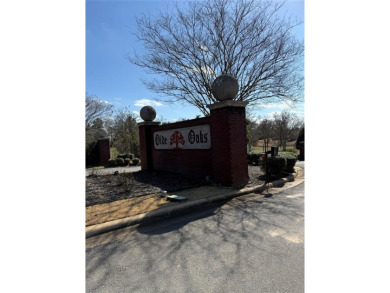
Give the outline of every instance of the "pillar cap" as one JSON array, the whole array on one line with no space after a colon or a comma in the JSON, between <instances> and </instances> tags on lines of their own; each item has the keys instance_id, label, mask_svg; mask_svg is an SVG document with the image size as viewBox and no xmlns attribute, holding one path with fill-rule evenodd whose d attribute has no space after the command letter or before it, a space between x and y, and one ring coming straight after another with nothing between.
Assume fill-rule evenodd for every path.
<instances>
[{"instance_id":1,"label":"pillar cap","mask_svg":"<svg viewBox=\"0 0 390 293\"><path fill-rule=\"evenodd\" d=\"M100 128L100 130L99 128L97 132L98 138L99 139L107 139L108 137L108 133L106 129L107 128Z\"/></svg>"},{"instance_id":2,"label":"pillar cap","mask_svg":"<svg viewBox=\"0 0 390 293\"><path fill-rule=\"evenodd\" d=\"M150 106L145 106L141 108L140 113L140 117L145 121L149 122L153 121L156 117L156 112L154 108Z\"/></svg>"},{"instance_id":3,"label":"pillar cap","mask_svg":"<svg viewBox=\"0 0 390 293\"><path fill-rule=\"evenodd\" d=\"M227 107L245 107L247 106L249 102L245 101L238 101L230 100L227 100L223 101L208 105L207 106L210 110Z\"/></svg>"},{"instance_id":4,"label":"pillar cap","mask_svg":"<svg viewBox=\"0 0 390 293\"><path fill-rule=\"evenodd\" d=\"M216 100L220 101L229 100L233 100L237 95L239 89L239 85L237 79L233 76L229 74L222 74L216 78L212 84L212 93Z\"/></svg>"}]
</instances>

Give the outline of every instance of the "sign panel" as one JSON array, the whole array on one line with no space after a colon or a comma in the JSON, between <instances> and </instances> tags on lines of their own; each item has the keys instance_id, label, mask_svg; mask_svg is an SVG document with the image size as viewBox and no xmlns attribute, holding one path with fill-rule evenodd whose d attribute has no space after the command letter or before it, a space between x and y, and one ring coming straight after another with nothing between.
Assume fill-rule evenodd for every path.
<instances>
[{"instance_id":1,"label":"sign panel","mask_svg":"<svg viewBox=\"0 0 390 293\"><path fill-rule=\"evenodd\" d=\"M154 144L154 149L210 149L211 145L210 129L210 125L200 125L191 127L174 129L155 132L153 136Z\"/></svg>"}]
</instances>

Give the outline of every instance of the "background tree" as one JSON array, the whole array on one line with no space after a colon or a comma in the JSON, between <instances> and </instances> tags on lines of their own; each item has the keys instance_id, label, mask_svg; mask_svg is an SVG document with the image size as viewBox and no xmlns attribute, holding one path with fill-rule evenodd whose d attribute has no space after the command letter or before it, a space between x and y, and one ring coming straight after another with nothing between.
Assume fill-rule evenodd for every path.
<instances>
[{"instance_id":1,"label":"background tree","mask_svg":"<svg viewBox=\"0 0 390 293\"><path fill-rule=\"evenodd\" d=\"M258 122L258 118L256 118L256 114L253 107L247 107L246 110L246 121L247 139L247 143L249 146L249 151L253 150L252 149L252 146L256 145L257 142L259 138L259 136L257 132Z\"/></svg>"},{"instance_id":2,"label":"background tree","mask_svg":"<svg viewBox=\"0 0 390 293\"><path fill-rule=\"evenodd\" d=\"M103 127L104 119L111 115L114 107L114 105L108 103L92 95L86 94L85 122L85 126L86 142L97 139L97 129Z\"/></svg>"},{"instance_id":3,"label":"background tree","mask_svg":"<svg viewBox=\"0 0 390 293\"><path fill-rule=\"evenodd\" d=\"M110 139L110 147L115 147L121 153L132 153L139 157L139 138L138 127L135 116L129 112L129 109L124 108L117 111L112 119L106 121L105 126L108 132Z\"/></svg>"},{"instance_id":4,"label":"background tree","mask_svg":"<svg viewBox=\"0 0 390 293\"><path fill-rule=\"evenodd\" d=\"M98 138L97 130L103 127L104 127L104 121L100 118L98 118L93 121L91 126L86 126L86 142L89 142L93 140L97 140Z\"/></svg>"},{"instance_id":5,"label":"background tree","mask_svg":"<svg viewBox=\"0 0 390 293\"><path fill-rule=\"evenodd\" d=\"M274 132L279 141L279 146L281 146L284 152L286 149L286 145L287 141L291 140L295 140L300 129L303 124L303 120L299 118L294 114L284 109L281 113L274 113L273 118L274 116Z\"/></svg>"},{"instance_id":6,"label":"background tree","mask_svg":"<svg viewBox=\"0 0 390 293\"><path fill-rule=\"evenodd\" d=\"M263 150L264 152L268 150L268 147L271 140L275 135L275 124L273 120L267 118L263 118L259 124L256 130L256 132L258 135L258 139L264 140L263 141Z\"/></svg>"},{"instance_id":7,"label":"background tree","mask_svg":"<svg viewBox=\"0 0 390 293\"><path fill-rule=\"evenodd\" d=\"M138 127L135 116L131 114L128 108L117 109L114 113L114 105L108 103L94 96L86 94L86 108L85 117L86 139L87 144L97 139L97 130L102 127L106 127L110 141L110 147L115 148L121 153L132 153L139 157L140 153Z\"/></svg>"},{"instance_id":8,"label":"background tree","mask_svg":"<svg viewBox=\"0 0 390 293\"><path fill-rule=\"evenodd\" d=\"M103 127L104 126L103 124L103 120L100 118L98 118L94 120L92 126L92 128L98 129Z\"/></svg>"},{"instance_id":9,"label":"background tree","mask_svg":"<svg viewBox=\"0 0 390 293\"><path fill-rule=\"evenodd\" d=\"M281 16L278 12L284 3L266 0L209 0L189 2L183 9L176 5L174 9L155 17L144 15L137 18L138 30L137 36L144 46L144 54L134 53L134 57L129 57L130 61L152 73L160 75L158 79L152 79L144 82L149 89L170 97L169 102L181 101L196 106L205 115L209 114L206 105L215 102L211 89L212 82L219 74L230 74L236 77L239 83L239 90L236 100L252 102L260 100L288 100L294 102L301 100L303 93L303 42L297 40L291 30L302 22Z\"/></svg>"},{"instance_id":10,"label":"background tree","mask_svg":"<svg viewBox=\"0 0 390 293\"><path fill-rule=\"evenodd\" d=\"M257 124L256 123L256 122L250 119L246 118L246 142L250 149L249 149L250 151L251 147L254 143L256 139L256 136L254 132Z\"/></svg>"},{"instance_id":11,"label":"background tree","mask_svg":"<svg viewBox=\"0 0 390 293\"><path fill-rule=\"evenodd\" d=\"M114 105L111 104L105 101L101 100L95 96L87 94L86 95L86 99L85 120L85 125L86 129L92 127L95 120L98 119L102 119L106 116L110 115L113 111Z\"/></svg>"}]
</instances>

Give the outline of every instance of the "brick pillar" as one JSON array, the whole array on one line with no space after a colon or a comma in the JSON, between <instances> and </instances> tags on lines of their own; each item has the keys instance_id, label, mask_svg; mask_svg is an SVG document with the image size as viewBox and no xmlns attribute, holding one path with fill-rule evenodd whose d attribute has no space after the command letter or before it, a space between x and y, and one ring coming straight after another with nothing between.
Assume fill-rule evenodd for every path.
<instances>
[{"instance_id":1,"label":"brick pillar","mask_svg":"<svg viewBox=\"0 0 390 293\"><path fill-rule=\"evenodd\" d=\"M299 154L299 159L300 161L304 161L304 141L300 142L299 143L299 151L300 149Z\"/></svg>"},{"instance_id":2,"label":"brick pillar","mask_svg":"<svg viewBox=\"0 0 390 293\"><path fill-rule=\"evenodd\" d=\"M245 108L247 102L228 100L209 105L211 121L211 136L213 155L213 180L221 183L225 185L234 186L243 185L247 183L249 179L248 174L247 154L246 133L246 125Z\"/></svg>"},{"instance_id":3,"label":"brick pillar","mask_svg":"<svg viewBox=\"0 0 390 293\"><path fill-rule=\"evenodd\" d=\"M109 140L108 138L98 139L99 162L99 163L103 164L107 163L110 158L110 153Z\"/></svg>"},{"instance_id":4,"label":"brick pillar","mask_svg":"<svg viewBox=\"0 0 390 293\"><path fill-rule=\"evenodd\" d=\"M152 153L153 147L153 143L152 128L160 124L160 122L144 121L146 122L138 123L139 129L140 148L141 160L141 169L144 170L149 171L153 170L153 158Z\"/></svg>"}]
</instances>

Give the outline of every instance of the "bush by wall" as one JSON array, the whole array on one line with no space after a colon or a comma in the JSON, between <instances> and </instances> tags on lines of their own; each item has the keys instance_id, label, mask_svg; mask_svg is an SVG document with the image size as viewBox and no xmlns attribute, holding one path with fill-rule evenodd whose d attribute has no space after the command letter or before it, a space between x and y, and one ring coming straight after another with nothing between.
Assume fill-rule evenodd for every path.
<instances>
[{"instance_id":1,"label":"bush by wall","mask_svg":"<svg viewBox=\"0 0 390 293\"><path fill-rule=\"evenodd\" d=\"M294 167L297 160L297 156L293 153L289 153L288 152L284 153L280 153L279 156L285 158L286 160L286 166L284 170L283 170L284 172L293 173L294 171Z\"/></svg>"},{"instance_id":2,"label":"bush by wall","mask_svg":"<svg viewBox=\"0 0 390 293\"><path fill-rule=\"evenodd\" d=\"M248 164L250 165L254 165L259 166L260 162L260 158L261 154L257 153L249 153L247 156Z\"/></svg>"},{"instance_id":3,"label":"bush by wall","mask_svg":"<svg viewBox=\"0 0 390 293\"><path fill-rule=\"evenodd\" d=\"M279 155L274 157L272 157L268 155L267 160L263 159L260 159L260 167L263 172L268 174L271 178L275 178L280 177L282 172L285 172L290 173L294 172L294 167L297 160L297 157L292 153L279 153Z\"/></svg>"},{"instance_id":4,"label":"bush by wall","mask_svg":"<svg viewBox=\"0 0 390 293\"><path fill-rule=\"evenodd\" d=\"M132 159L128 157L129 155L133 156L133 154L122 154L123 155L118 155L116 159L112 159L108 160L108 164L110 167L123 166L133 165L137 165L140 163L140 159L136 158ZM125 156L126 155L126 158L122 158Z\"/></svg>"},{"instance_id":5,"label":"bush by wall","mask_svg":"<svg viewBox=\"0 0 390 293\"><path fill-rule=\"evenodd\" d=\"M116 165L120 166L124 165L124 159L122 158L116 158L115 162L116 160Z\"/></svg>"},{"instance_id":6,"label":"bush by wall","mask_svg":"<svg viewBox=\"0 0 390 293\"><path fill-rule=\"evenodd\" d=\"M270 176L270 178L274 178L279 177L280 173L283 171L286 166L286 162L285 158L278 156L273 157L269 156L268 156L267 160L263 159L260 160L260 167L262 171Z\"/></svg>"},{"instance_id":7,"label":"bush by wall","mask_svg":"<svg viewBox=\"0 0 390 293\"><path fill-rule=\"evenodd\" d=\"M287 146L286 148L286 152L293 153L291 154L296 155L298 154L298 150L293 146Z\"/></svg>"},{"instance_id":8,"label":"bush by wall","mask_svg":"<svg viewBox=\"0 0 390 293\"><path fill-rule=\"evenodd\" d=\"M126 154L119 154L118 153L117 158L128 159L132 160L134 158L134 154L128 153L124 153Z\"/></svg>"},{"instance_id":9,"label":"bush by wall","mask_svg":"<svg viewBox=\"0 0 390 293\"><path fill-rule=\"evenodd\" d=\"M92 140L94 141L87 142L86 145L86 166L89 166L99 164L99 159L98 144L96 140Z\"/></svg>"}]
</instances>

